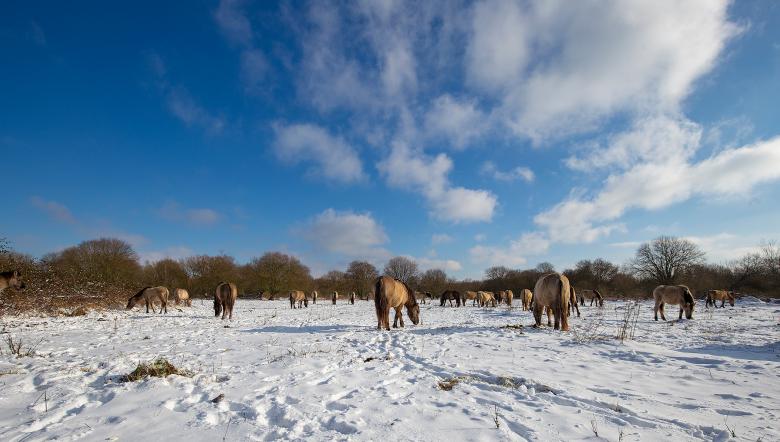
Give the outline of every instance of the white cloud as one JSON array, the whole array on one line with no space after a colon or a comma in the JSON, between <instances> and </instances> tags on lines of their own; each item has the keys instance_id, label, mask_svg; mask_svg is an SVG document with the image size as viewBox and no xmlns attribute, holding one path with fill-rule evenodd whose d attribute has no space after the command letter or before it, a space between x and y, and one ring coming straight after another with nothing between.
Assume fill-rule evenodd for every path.
<instances>
[{"instance_id":1,"label":"white cloud","mask_svg":"<svg viewBox=\"0 0 780 442\"><path fill-rule=\"evenodd\" d=\"M452 242L455 239L451 237L451 236L447 234L442 233L440 234L433 234L431 240L431 244L436 245L443 244Z\"/></svg>"},{"instance_id":2,"label":"white cloud","mask_svg":"<svg viewBox=\"0 0 780 442\"><path fill-rule=\"evenodd\" d=\"M37 196L33 196L30 201L33 206L43 211L50 217L57 221L69 224L76 224L77 222L69 208L58 202L44 199Z\"/></svg>"},{"instance_id":3,"label":"white cloud","mask_svg":"<svg viewBox=\"0 0 780 442\"><path fill-rule=\"evenodd\" d=\"M213 114L196 102L187 89L182 86L177 86L167 90L166 99L169 111L176 117L188 126L200 126L212 133L219 133L224 129L225 125L224 118Z\"/></svg>"},{"instance_id":4,"label":"white cloud","mask_svg":"<svg viewBox=\"0 0 780 442\"><path fill-rule=\"evenodd\" d=\"M194 254L193 250L184 246L174 246L159 250L143 251L139 253L140 262L145 263L154 263L166 259L170 259L177 260L185 258Z\"/></svg>"},{"instance_id":5,"label":"white cloud","mask_svg":"<svg viewBox=\"0 0 780 442\"><path fill-rule=\"evenodd\" d=\"M221 218L217 211L207 208L186 208L173 201L169 201L156 211L163 218L169 221L180 222L186 222L195 225L206 226L216 224Z\"/></svg>"},{"instance_id":6,"label":"white cloud","mask_svg":"<svg viewBox=\"0 0 780 442\"><path fill-rule=\"evenodd\" d=\"M472 262L488 266L502 266L517 267L527 263L527 257L544 254L549 250L550 242L543 233L537 232L523 233L518 239L510 241L509 245L504 247L500 246L488 246L478 245L473 247L469 250Z\"/></svg>"},{"instance_id":7,"label":"white cloud","mask_svg":"<svg viewBox=\"0 0 780 442\"><path fill-rule=\"evenodd\" d=\"M241 75L245 91L249 93L254 93L258 92L269 69L269 64L263 52L257 49L249 49L241 52Z\"/></svg>"},{"instance_id":8,"label":"white cloud","mask_svg":"<svg viewBox=\"0 0 780 442\"><path fill-rule=\"evenodd\" d=\"M679 157L671 157L669 162L640 163L622 173L610 175L606 180L603 187L592 197L572 196L548 210L537 215L534 220L537 224L547 229L550 240L570 243L591 242L621 227L613 222L630 209L655 210L699 196L731 197L746 194L759 184L780 179L780 137L738 148L721 151L714 155L698 162L679 161Z\"/></svg>"},{"instance_id":9,"label":"white cloud","mask_svg":"<svg viewBox=\"0 0 780 442\"><path fill-rule=\"evenodd\" d=\"M456 222L475 222L491 220L498 200L491 192L484 190L474 190L461 187L451 187L447 176L452 168L452 160L443 153L433 157L412 150L402 143L396 143L393 147L389 156L379 163L378 168L386 177L389 185L396 187L420 192L426 199L435 218Z\"/></svg>"},{"instance_id":10,"label":"white cloud","mask_svg":"<svg viewBox=\"0 0 780 442\"><path fill-rule=\"evenodd\" d=\"M382 246L388 242L388 238L383 228L373 217L370 213L358 213L350 211L339 212L332 209L327 209L318 215L300 230L303 236L314 243L318 247L330 252L353 258L375 261L387 259L393 255Z\"/></svg>"},{"instance_id":11,"label":"white cloud","mask_svg":"<svg viewBox=\"0 0 780 442\"><path fill-rule=\"evenodd\" d=\"M633 2L614 1L602 2L572 2L562 0L527 4L510 1L496 3L484 2L474 7L469 53L468 73L471 80L480 90L491 90L502 102L501 113L515 133L538 139L591 129L603 119L621 111L643 112L647 109L675 110L689 93L694 82L711 69L727 41L739 33L739 28L727 19L728 0Z\"/></svg>"},{"instance_id":12,"label":"white cloud","mask_svg":"<svg viewBox=\"0 0 780 442\"><path fill-rule=\"evenodd\" d=\"M474 239L476 242L480 242L484 241L487 237L485 234L481 233L480 234L476 234L474 237Z\"/></svg>"},{"instance_id":13,"label":"white cloud","mask_svg":"<svg viewBox=\"0 0 780 442\"><path fill-rule=\"evenodd\" d=\"M485 161L480 169L480 173L484 175L490 176L496 180L510 182L519 179L529 183L535 181L535 173L530 169L523 166L518 166L507 172L499 170L492 161Z\"/></svg>"},{"instance_id":14,"label":"white cloud","mask_svg":"<svg viewBox=\"0 0 780 442\"><path fill-rule=\"evenodd\" d=\"M251 44L252 38L252 27L242 8L244 3L244 0L221 0L217 9L214 13L214 17L218 24L220 29L224 34L227 39L233 43L246 46Z\"/></svg>"},{"instance_id":15,"label":"white cloud","mask_svg":"<svg viewBox=\"0 0 780 442\"><path fill-rule=\"evenodd\" d=\"M466 60L468 76L471 82L482 88L497 91L520 80L530 56L530 24L521 9L519 2L511 1L492 0L477 3L474 7L472 19L472 35L467 48Z\"/></svg>"},{"instance_id":16,"label":"white cloud","mask_svg":"<svg viewBox=\"0 0 780 442\"><path fill-rule=\"evenodd\" d=\"M316 164L309 168L309 174L317 176L322 176L330 180L345 183L365 180L362 163L355 150L343 139L332 135L322 128L311 124L294 124L290 125L274 124L275 139L273 145L274 150L278 158L285 162L293 164L304 162L311 162Z\"/></svg>"},{"instance_id":17,"label":"white cloud","mask_svg":"<svg viewBox=\"0 0 780 442\"><path fill-rule=\"evenodd\" d=\"M487 117L478 109L475 101L458 101L446 93L434 100L431 108L425 116L425 128L430 137L443 138L449 141L454 149L461 149L467 146L474 140L484 134L488 127Z\"/></svg>"},{"instance_id":18,"label":"white cloud","mask_svg":"<svg viewBox=\"0 0 780 442\"><path fill-rule=\"evenodd\" d=\"M438 259L422 257L418 258L410 257L409 258L414 260L418 265L420 270L423 271L433 269L439 269L448 272L458 272L462 270L462 264L456 260L446 259Z\"/></svg>"}]
</instances>

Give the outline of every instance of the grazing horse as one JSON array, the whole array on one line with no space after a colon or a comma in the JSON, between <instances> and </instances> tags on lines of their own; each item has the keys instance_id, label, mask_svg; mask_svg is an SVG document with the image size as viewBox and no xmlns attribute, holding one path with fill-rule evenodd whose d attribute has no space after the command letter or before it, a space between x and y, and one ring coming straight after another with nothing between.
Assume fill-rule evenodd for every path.
<instances>
[{"instance_id":1,"label":"grazing horse","mask_svg":"<svg viewBox=\"0 0 780 442\"><path fill-rule=\"evenodd\" d=\"M496 307L497 304L495 296L493 292L479 291L477 294L480 307L485 307L490 303L492 307Z\"/></svg>"},{"instance_id":2,"label":"grazing horse","mask_svg":"<svg viewBox=\"0 0 780 442\"><path fill-rule=\"evenodd\" d=\"M706 297L706 302L705 306L708 307L711 305L717 308L716 301L720 300L721 302L720 308L724 308L727 300L732 307L735 305L735 296L733 291L719 290L709 290Z\"/></svg>"},{"instance_id":3,"label":"grazing horse","mask_svg":"<svg viewBox=\"0 0 780 442\"><path fill-rule=\"evenodd\" d=\"M175 305L183 304L185 306L191 306L191 300L188 291L185 289L179 288L174 289L172 294Z\"/></svg>"},{"instance_id":4,"label":"grazing horse","mask_svg":"<svg viewBox=\"0 0 780 442\"><path fill-rule=\"evenodd\" d=\"M523 289L521 292L522 307L523 311L527 311L531 309L531 305L533 298L533 293L528 289Z\"/></svg>"},{"instance_id":5,"label":"grazing horse","mask_svg":"<svg viewBox=\"0 0 780 442\"><path fill-rule=\"evenodd\" d=\"M463 302L465 306L465 300L472 300L472 306L476 305L476 304L478 300L478 293L474 291L465 291L464 293L464 297Z\"/></svg>"},{"instance_id":6,"label":"grazing horse","mask_svg":"<svg viewBox=\"0 0 780 442\"><path fill-rule=\"evenodd\" d=\"M227 319L232 320L232 313L235 302L238 296L238 290L235 283L221 282L216 287L214 298L214 304L215 316L219 316L221 312L222 314L221 320Z\"/></svg>"},{"instance_id":7,"label":"grazing horse","mask_svg":"<svg viewBox=\"0 0 780 442\"><path fill-rule=\"evenodd\" d=\"M504 298L504 291L499 291L494 293L495 301L496 299L497 304L501 304L503 302Z\"/></svg>"},{"instance_id":8,"label":"grazing horse","mask_svg":"<svg viewBox=\"0 0 780 442\"><path fill-rule=\"evenodd\" d=\"M585 302L586 298L590 300L590 306L593 306L594 301L596 302L598 307L603 307L604 302L603 297L599 291L595 289L585 289L580 292L580 305L585 307Z\"/></svg>"},{"instance_id":9,"label":"grazing horse","mask_svg":"<svg viewBox=\"0 0 780 442\"><path fill-rule=\"evenodd\" d=\"M669 304L680 305L679 319L682 319L683 311L688 319L692 319L695 305L695 300L689 288L684 285L659 285L654 289L653 294L655 302L654 312L656 322L658 319L658 314L660 310L662 320L666 321L664 314L664 308L665 304Z\"/></svg>"},{"instance_id":10,"label":"grazing horse","mask_svg":"<svg viewBox=\"0 0 780 442\"><path fill-rule=\"evenodd\" d=\"M350 294L349 298L350 304L354 305L355 301L356 294L353 290Z\"/></svg>"},{"instance_id":11,"label":"grazing horse","mask_svg":"<svg viewBox=\"0 0 780 442\"><path fill-rule=\"evenodd\" d=\"M573 286L570 286L570 291L569 308L567 312L567 315L571 315L572 310L576 310L577 314L577 317L580 317L580 311L578 307L578 298L575 290Z\"/></svg>"},{"instance_id":12,"label":"grazing horse","mask_svg":"<svg viewBox=\"0 0 780 442\"><path fill-rule=\"evenodd\" d=\"M296 309L296 303L298 308L308 307L308 300L305 294L305 292L301 291L290 291L289 295L289 299L291 308Z\"/></svg>"},{"instance_id":13,"label":"grazing horse","mask_svg":"<svg viewBox=\"0 0 780 442\"><path fill-rule=\"evenodd\" d=\"M535 285L533 292L533 312L535 320L535 326L539 327L541 324L541 318L544 307L548 307L548 326L552 325L550 319L550 310L554 317L554 329L560 329L562 331L568 331L569 329L567 313L569 308L570 296L571 296L569 280L565 275L554 273L548 273L539 278Z\"/></svg>"},{"instance_id":14,"label":"grazing horse","mask_svg":"<svg viewBox=\"0 0 780 442\"><path fill-rule=\"evenodd\" d=\"M9 287L19 290L23 289L27 286L21 279L21 275L18 270L9 271L0 273L0 293Z\"/></svg>"},{"instance_id":15,"label":"grazing horse","mask_svg":"<svg viewBox=\"0 0 780 442\"><path fill-rule=\"evenodd\" d=\"M315 291L312 291L311 296L313 305L314 303L315 305L318 297L318 293L315 289Z\"/></svg>"},{"instance_id":16,"label":"grazing horse","mask_svg":"<svg viewBox=\"0 0 780 442\"><path fill-rule=\"evenodd\" d=\"M450 306L453 307L453 301L455 301L455 306L460 307L461 305L461 295L459 291L453 290L445 290L440 296L440 306L445 306L447 301L449 301Z\"/></svg>"},{"instance_id":17,"label":"grazing horse","mask_svg":"<svg viewBox=\"0 0 780 442\"><path fill-rule=\"evenodd\" d=\"M129 298L126 308L128 310L132 309L139 301L144 300L146 307L146 313L149 313L149 307L151 306L153 313L157 313L154 306L154 301L160 301L161 305L160 315L164 312L167 313L167 305L169 294L169 290L165 287L160 286L156 287L146 287L142 289L136 294Z\"/></svg>"},{"instance_id":18,"label":"grazing horse","mask_svg":"<svg viewBox=\"0 0 780 442\"><path fill-rule=\"evenodd\" d=\"M513 292L511 290L508 290L504 291L504 299L507 305L511 308L514 296Z\"/></svg>"},{"instance_id":19,"label":"grazing horse","mask_svg":"<svg viewBox=\"0 0 780 442\"><path fill-rule=\"evenodd\" d=\"M395 315L393 328L397 328L400 318L400 326L404 327L402 308L406 306L407 314L415 325L419 324L420 320L419 314L420 310L419 305L413 293L405 283L387 276L382 276L376 280L375 287L374 298L378 323L377 329L383 329L390 330L389 321L389 312L391 308L395 310Z\"/></svg>"},{"instance_id":20,"label":"grazing horse","mask_svg":"<svg viewBox=\"0 0 780 442\"><path fill-rule=\"evenodd\" d=\"M332 305L336 305L338 297L338 293L337 291L333 291L331 297Z\"/></svg>"},{"instance_id":21,"label":"grazing horse","mask_svg":"<svg viewBox=\"0 0 780 442\"><path fill-rule=\"evenodd\" d=\"M426 304L426 297L425 293L417 291L415 291L414 294L415 298L417 299L420 304Z\"/></svg>"}]
</instances>

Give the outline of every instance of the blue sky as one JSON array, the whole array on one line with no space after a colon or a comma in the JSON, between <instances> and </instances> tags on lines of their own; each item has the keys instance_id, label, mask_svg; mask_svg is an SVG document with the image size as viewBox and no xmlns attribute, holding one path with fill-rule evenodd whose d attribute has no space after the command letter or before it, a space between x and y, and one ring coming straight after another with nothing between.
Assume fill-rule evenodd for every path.
<instances>
[{"instance_id":1,"label":"blue sky","mask_svg":"<svg viewBox=\"0 0 780 442\"><path fill-rule=\"evenodd\" d=\"M561 269L581 259L603 257L624 263L639 243L665 233L690 238L703 248L712 262L723 262L755 249L764 240L780 239L780 116L780 5L773 1L608 2L358 2L354 3L225 1L117 4L101 2L5 2L0 8L0 136L7 193L0 228L17 250L37 256L101 235L128 239L144 260L228 252L240 262L274 249L297 255L318 274L362 258L381 265L394 254L413 257L425 268L442 268L455 277L479 277L487 266L530 267L547 260Z\"/></svg>"}]
</instances>

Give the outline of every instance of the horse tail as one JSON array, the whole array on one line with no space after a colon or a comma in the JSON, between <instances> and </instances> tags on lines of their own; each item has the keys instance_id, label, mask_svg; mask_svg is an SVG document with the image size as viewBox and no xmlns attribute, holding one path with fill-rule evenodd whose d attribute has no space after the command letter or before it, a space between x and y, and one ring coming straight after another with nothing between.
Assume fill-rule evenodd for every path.
<instances>
[{"instance_id":1,"label":"horse tail","mask_svg":"<svg viewBox=\"0 0 780 442\"><path fill-rule=\"evenodd\" d=\"M568 313L570 293L570 289L569 284L565 284L562 276L558 276L558 287L560 296L558 298L558 305L560 313L560 329L564 331L568 330Z\"/></svg>"},{"instance_id":2,"label":"horse tail","mask_svg":"<svg viewBox=\"0 0 780 442\"><path fill-rule=\"evenodd\" d=\"M388 301L384 295L383 297L383 277L379 277L375 284L374 298L377 317L380 328L384 328L385 321L389 321L388 317L389 311ZM389 323L386 325L389 326Z\"/></svg>"}]
</instances>

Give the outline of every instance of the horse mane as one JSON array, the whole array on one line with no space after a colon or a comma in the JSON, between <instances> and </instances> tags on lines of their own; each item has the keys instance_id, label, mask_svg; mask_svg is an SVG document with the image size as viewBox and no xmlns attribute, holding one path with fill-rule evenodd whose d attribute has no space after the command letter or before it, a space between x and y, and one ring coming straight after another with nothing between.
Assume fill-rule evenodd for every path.
<instances>
[{"instance_id":1,"label":"horse mane","mask_svg":"<svg viewBox=\"0 0 780 442\"><path fill-rule=\"evenodd\" d=\"M409 295L409 297L412 301L411 305L417 305L417 300L415 296L414 295L414 291L412 291L408 285L408 284L403 281L395 279L397 281L403 285L407 291Z\"/></svg>"},{"instance_id":2,"label":"horse mane","mask_svg":"<svg viewBox=\"0 0 780 442\"><path fill-rule=\"evenodd\" d=\"M597 289L593 289L592 291L598 299L603 299L602 295L600 293Z\"/></svg>"},{"instance_id":3,"label":"horse mane","mask_svg":"<svg viewBox=\"0 0 780 442\"><path fill-rule=\"evenodd\" d=\"M684 300L687 303L694 304L695 302L692 294L688 288L683 286L683 290L684 290L683 294Z\"/></svg>"},{"instance_id":4,"label":"horse mane","mask_svg":"<svg viewBox=\"0 0 780 442\"><path fill-rule=\"evenodd\" d=\"M148 286L141 289L141 290L134 295L132 296L134 297L141 296L144 291L153 287L149 286Z\"/></svg>"}]
</instances>

